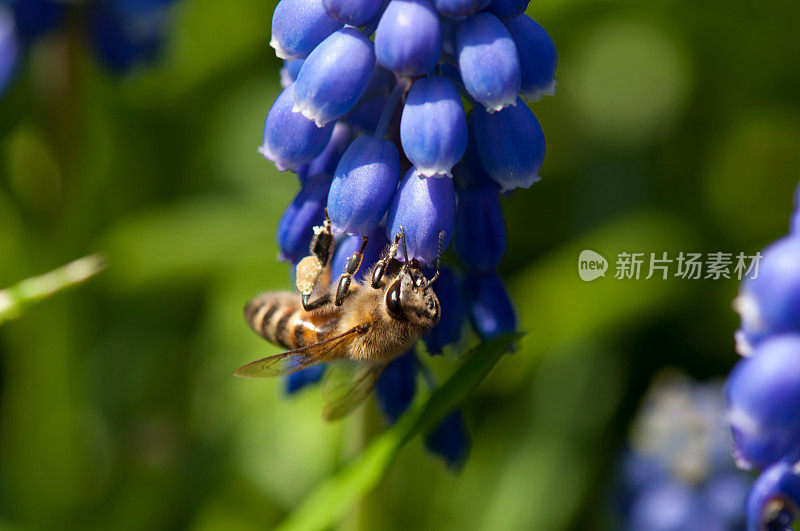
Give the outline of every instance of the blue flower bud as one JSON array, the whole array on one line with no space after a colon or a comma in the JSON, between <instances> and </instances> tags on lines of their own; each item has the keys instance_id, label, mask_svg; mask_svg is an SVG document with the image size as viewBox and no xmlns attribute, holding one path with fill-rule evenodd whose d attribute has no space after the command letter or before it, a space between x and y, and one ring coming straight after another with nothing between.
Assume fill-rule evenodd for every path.
<instances>
[{"instance_id":1,"label":"blue flower bud","mask_svg":"<svg viewBox=\"0 0 800 531\"><path fill-rule=\"evenodd\" d=\"M491 0L487 10L503 21L509 19L519 16L524 13L530 1L531 0Z\"/></svg>"},{"instance_id":2,"label":"blue flower bud","mask_svg":"<svg viewBox=\"0 0 800 531\"><path fill-rule=\"evenodd\" d=\"M519 98L516 105L490 115L480 107L474 108L470 121L471 133L474 137L482 164L489 175L501 185L501 191L505 192L519 187L527 188L540 179L538 173L544 159L545 147L544 134L536 118L529 108Z\"/></svg>"},{"instance_id":3,"label":"blue flower bud","mask_svg":"<svg viewBox=\"0 0 800 531\"><path fill-rule=\"evenodd\" d=\"M330 176L321 175L304 184L279 221L277 232L277 239L280 250L279 259L293 264L298 262L309 253L309 247L313 233L313 227L320 224L323 217L323 213L331 180Z\"/></svg>"},{"instance_id":4,"label":"blue flower bud","mask_svg":"<svg viewBox=\"0 0 800 531\"><path fill-rule=\"evenodd\" d=\"M434 0L437 10L444 15L450 17L460 17L473 14L483 10L489 5L491 0Z\"/></svg>"},{"instance_id":5,"label":"blue flower bud","mask_svg":"<svg viewBox=\"0 0 800 531\"><path fill-rule=\"evenodd\" d=\"M755 343L769 335L785 332L800 332L800 259L800 235L790 235L775 242L764 250L757 277L753 279L750 275L743 283L735 305L741 316L741 328L743 333Z\"/></svg>"},{"instance_id":6,"label":"blue flower bud","mask_svg":"<svg viewBox=\"0 0 800 531\"><path fill-rule=\"evenodd\" d=\"M274 48L278 57L282 59L295 59L304 58L332 33L342 28L343 24L329 16L326 12L320 0L280 0L274 11L272 21L272 30L270 46Z\"/></svg>"},{"instance_id":7,"label":"blue flower bud","mask_svg":"<svg viewBox=\"0 0 800 531\"><path fill-rule=\"evenodd\" d=\"M366 24L378 14L383 4L383 0L322 0L322 3L329 16L346 24L353 26L362 26Z\"/></svg>"},{"instance_id":8,"label":"blue flower bud","mask_svg":"<svg viewBox=\"0 0 800 531\"><path fill-rule=\"evenodd\" d=\"M384 108L387 102L387 96L378 96L366 100L362 99L353 110L340 119L349 125L356 131L369 134L373 134L377 126Z\"/></svg>"},{"instance_id":9,"label":"blue flower bud","mask_svg":"<svg viewBox=\"0 0 800 531\"><path fill-rule=\"evenodd\" d=\"M320 127L343 116L353 108L368 86L375 66L375 57L372 43L367 37L349 26L332 34L311 52L302 66L294 86L295 112L299 112L316 123Z\"/></svg>"},{"instance_id":10,"label":"blue flower bud","mask_svg":"<svg viewBox=\"0 0 800 531\"><path fill-rule=\"evenodd\" d=\"M389 244L385 234L385 228L381 226L377 226L367 233L368 242L363 254L362 263L353 278L357 281L363 281L366 274L370 269L380 258L383 252ZM347 236L336 249L331 266L332 278L334 281L343 273L347 261L350 256L360 248L362 241L360 237L356 236Z\"/></svg>"},{"instance_id":11,"label":"blue flower bud","mask_svg":"<svg viewBox=\"0 0 800 531\"><path fill-rule=\"evenodd\" d=\"M448 468L455 470L461 470L469 455L471 444L468 432L460 410L456 410L445 416L435 428L425 437L425 445L428 450L441 456L447 464Z\"/></svg>"},{"instance_id":12,"label":"blue flower bud","mask_svg":"<svg viewBox=\"0 0 800 531\"><path fill-rule=\"evenodd\" d=\"M494 273L476 273L469 276L464 283L464 293L467 300L467 309L472 327L481 339L490 339L506 333L515 332L517 327L515 312L508 294L500 278Z\"/></svg>"},{"instance_id":13,"label":"blue flower bud","mask_svg":"<svg viewBox=\"0 0 800 531\"><path fill-rule=\"evenodd\" d=\"M327 176L330 180L334 174L339 161L349 145L353 137L351 129L348 125L338 122L334 125L330 139L322 152L318 155L310 162L297 171L302 184L321 175Z\"/></svg>"},{"instance_id":14,"label":"blue flower bud","mask_svg":"<svg viewBox=\"0 0 800 531\"><path fill-rule=\"evenodd\" d=\"M791 525L800 515L797 510L800 505L800 477L789 462L779 462L771 466L760 475L754 484L746 505L746 510L748 530L757 531L765 530L774 531L791 531Z\"/></svg>"},{"instance_id":15,"label":"blue flower bud","mask_svg":"<svg viewBox=\"0 0 800 531\"><path fill-rule=\"evenodd\" d=\"M460 339L465 315L463 301L458 280L449 268L442 266L439 277L433 285L433 289L439 301L441 310L441 316L437 325L426 334L423 339L430 354L441 354L445 346L457 343ZM426 276L431 279L432 274Z\"/></svg>"},{"instance_id":16,"label":"blue flower bud","mask_svg":"<svg viewBox=\"0 0 800 531\"><path fill-rule=\"evenodd\" d=\"M555 94L556 86L555 74L557 63L557 54L555 46L549 35L538 23L525 14L505 22L506 25L516 44L519 54L521 73L521 95L531 101L539 100L542 96Z\"/></svg>"},{"instance_id":17,"label":"blue flower bud","mask_svg":"<svg viewBox=\"0 0 800 531\"><path fill-rule=\"evenodd\" d=\"M476 190L461 190L458 195L459 200L456 216L455 245L459 255L470 268L480 271L491 271L498 266L505 252L506 246L506 235L503 216L496 189L490 188L483 188Z\"/></svg>"},{"instance_id":18,"label":"blue flower bud","mask_svg":"<svg viewBox=\"0 0 800 531\"><path fill-rule=\"evenodd\" d=\"M101 3L92 10L89 29L92 43L99 58L107 67L116 72L121 73L129 70L138 63L153 60L161 49L166 14L166 10L155 10L150 17L136 18L127 17L113 8L113 4Z\"/></svg>"},{"instance_id":19,"label":"blue flower bud","mask_svg":"<svg viewBox=\"0 0 800 531\"><path fill-rule=\"evenodd\" d=\"M265 120L263 134L263 142L258 151L266 158L274 162L277 168L281 171L295 169L300 165L308 162L321 153L330 139L333 129L333 124L320 128L311 121L300 114L292 111L294 103L292 95L294 84L283 90L272 106Z\"/></svg>"},{"instance_id":20,"label":"blue flower bud","mask_svg":"<svg viewBox=\"0 0 800 531\"><path fill-rule=\"evenodd\" d=\"M318 364L291 374L285 378L285 392L290 395L296 393L305 387L319 382L322 378L326 368L325 364Z\"/></svg>"},{"instance_id":21,"label":"blue flower bud","mask_svg":"<svg viewBox=\"0 0 800 531\"><path fill-rule=\"evenodd\" d=\"M0 96L3 93L5 88L8 84L15 70L19 54L19 41L15 26L13 15L6 7L0 5Z\"/></svg>"},{"instance_id":22,"label":"blue flower bud","mask_svg":"<svg viewBox=\"0 0 800 531\"><path fill-rule=\"evenodd\" d=\"M366 234L380 222L392 198L399 179L399 156L394 143L364 134L353 141L343 155L337 167L328 197L327 206L333 229L337 232L361 235Z\"/></svg>"},{"instance_id":23,"label":"blue flower bud","mask_svg":"<svg viewBox=\"0 0 800 531\"><path fill-rule=\"evenodd\" d=\"M28 42L53 29L59 25L66 15L66 5L62 2L50 0L10 0L9 4L14 13L16 30L21 41Z\"/></svg>"},{"instance_id":24,"label":"blue flower bud","mask_svg":"<svg viewBox=\"0 0 800 531\"><path fill-rule=\"evenodd\" d=\"M426 74L434 69L441 53L441 36L439 16L429 0L391 0L380 20L375 35L375 52L378 62L386 68L400 75L417 76Z\"/></svg>"},{"instance_id":25,"label":"blue flower bud","mask_svg":"<svg viewBox=\"0 0 800 531\"><path fill-rule=\"evenodd\" d=\"M456 32L457 55L459 70L467 92L490 112L496 112L515 104L521 85L521 74L517 48L506 26L491 13L482 12L465 20L458 25Z\"/></svg>"},{"instance_id":26,"label":"blue flower bud","mask_svg":"<svg viewBox=\"0 0 800 531\"><path fill-rule=\"evenodd\" d=\"M416 176L413 166L406 174L393 198L387 216L387 235L391 239L403 229L405 236L409 257L398 257L402 260L416 259L425 264L434 265L438 254L440 231L444 231L442 250L446 248L452 236L455 214L455 192L452 178L426 178Z\"/></svg>"},{"instance_id":27,"label":"blue flower bud","mask_svg":"<svg viewBox=\"0 0 800 531\"><path fill-rule=\"evenodd\" d=\"M284 64L279 71L281 83L282 88L288 87L291 83L295 81L304 61L304 59L297 59L295 60L284 60Z\"/></svg>"},{"instance_id":28,"label":"blue flower bud","mask_svg":"<svg viewBox=\"0 0 800 531\"><path fill-rule=\"evenodd\" d=\"M394 424L406 410L413 400L416 390L416 366L415 353L413 349L388 364L379 378L377 383L375 392L377 401L387 424Z\"/></svg>"},{"instance_id":29,"label":"blue flower bud","mask_svg":"<svg viewBox=\"0 0 800 531\"><path fill-rule=\"evenodd\" d=\"M726 393L729 406L728 418L734 438L734 452L741 465L763 469L790 454L794 456L800 449L800 335L785 335L765 340L755 350L752 357L741 360L736 366L728 379Z\"/></svg>"},{"instance_id":30,"label":"blue flower bud","mask_svg":"<svg viewBox=\"0 0 800 531\"><path fill-rule=\"evenodd\" d=\"M457 89L448 79L440 77L419 78L411 87L402 112L400 127L400 135L403 149L408 159L414 164L416 173L425 177L444 176L451 177L451 168L463 157L468 138L466 117Z\"/></svg>"}]
</instances>

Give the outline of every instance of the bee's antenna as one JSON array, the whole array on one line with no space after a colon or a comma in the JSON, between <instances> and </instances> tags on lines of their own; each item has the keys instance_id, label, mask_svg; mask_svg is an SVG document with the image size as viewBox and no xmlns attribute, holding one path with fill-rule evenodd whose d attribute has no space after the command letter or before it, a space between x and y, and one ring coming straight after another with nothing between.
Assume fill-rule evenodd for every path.
<instances>
[{"instance_id":1,"label":"bee's antenna","mask_svg":"<svg viewBox=\"0 0 800 531\"><path fill-rule=\"evenodd\" d=\"M443 250L443 245L445 234L444 230L439 230L438 246L436 264L436 272L432 278L426 282L426 288L429 287L439 278L441 269L441 257Z\"/></svg>"}]
</instances>

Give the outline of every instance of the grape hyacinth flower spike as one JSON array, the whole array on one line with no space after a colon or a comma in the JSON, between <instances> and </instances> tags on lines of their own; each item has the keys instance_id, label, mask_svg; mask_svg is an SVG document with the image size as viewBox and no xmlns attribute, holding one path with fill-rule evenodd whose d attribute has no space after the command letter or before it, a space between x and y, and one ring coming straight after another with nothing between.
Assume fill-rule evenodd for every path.
<instances>
[{"instance_id":1,"label":"grape hyacinth flower spike","mask_svg":"<svg viewBox=\"0 0 800 531\"><path fill-rule=\"evenodd\" d=\"M516 44L519 55L521 74L521 97L529 101L535 101L546 95L554 95L556 90L556 81L555 77L557 62L557 54L555 46L547 32L535 21L529 16L524 14L504 22Z\"/></svg>"},{"instance_id":2,"label":"grape hyacinth flower spike","mask_svg":"<svg viewBox=\"0 0 800 531\"><path fill-rule=\"evenodd\" d=\"M305 58L326 38L334 32L342 28L343 24L329 16L325 10L320 0L280 0L273 14L270 46L274 48L277 57L288 60Z\"/></svg>"}]
</instances>

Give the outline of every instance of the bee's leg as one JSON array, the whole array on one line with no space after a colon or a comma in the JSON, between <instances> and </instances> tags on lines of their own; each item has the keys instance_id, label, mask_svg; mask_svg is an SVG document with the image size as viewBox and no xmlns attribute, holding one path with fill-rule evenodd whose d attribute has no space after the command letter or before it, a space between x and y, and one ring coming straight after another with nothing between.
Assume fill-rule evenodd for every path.
<instances>
[{"instance_id":1,"label":"bee's leg","mask_svg":"<svg viewBox=\"0 0 800 531\"><path fill-rule=\"evenodd\" d=\"M362 239L362 244L358 251L354 252L348 259L345 266L344 271L340 277L334 301L335 306L340 306L349 292L349 288L352 280L352 276L356 273L361 265L363 258L363 254L367 244L368 239L365 235Z\"/></svg>"},{"instance_id":2,"label":"bee's leg","mask_svg":"<svg viewBox=\"0 0 800 531\"><path fill-rule=\"evenodd\" d=\"M323 225L315 227L310 246L310 255L302 259L296 266L296 285L301 294L302 303L304 310L309 311L320 307L330 302L330 295L328 290L316 300L310 301L311 297L318 285L322 284L327 286L330 280L330 263L332 259L334 240L331 228L331 223L326 210Z\"/></svg>"},{"instance_id":3,"label":"bee's leg","mask_svg":"<svg viewBox=\"0 0 800 531\"><path fill-rule=\"evenodd\" d=\"M438 246L436 264L436 271L434 275L431 279L427 281L426 286L427 287L431 285L439 278L441 269L441 258L443 250L443 246L445 234L444 230L440 230L438 237Z\"/></svg>"},{"instance_id":4,"label":"bee's leg","mask_svg":"<svg viewBox=\"0 0 800 531\"><path fill-rule=\"evenodd\" d=\"M372 274L371 284L373 288L378 288L389 264L395 257L398 250L400 240L404 237L404 232L402 230L396 235L394 240L388 248L381 259L377 262Z\"/></svg>"}]
</instances>

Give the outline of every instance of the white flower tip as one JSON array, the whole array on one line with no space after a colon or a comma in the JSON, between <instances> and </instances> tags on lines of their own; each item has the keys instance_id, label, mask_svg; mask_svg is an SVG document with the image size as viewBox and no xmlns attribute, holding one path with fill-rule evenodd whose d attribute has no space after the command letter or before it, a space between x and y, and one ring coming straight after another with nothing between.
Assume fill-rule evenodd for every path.
<instances>
[{"instance_id":1,"label":"white flower tip","mask_svg":"<svg viewBox=\"0 0 800 531\"><path fill-rule=\"evenodd\" d=\"M557 80L553 79L551 83L544 87L540 88L535 88L521 93L520 96L527 102L534 102L539 100L546 96L551 96L556 94L557 90Z\"/></svg>"},{"instance_id":2,"label":"white flower tip","mask_svg":"<svg viewBox=\"0 0 800 531\"><path fill-rule=\"evenodd\" d=\"M450 169L434 168L421 168L415 166L414 172L411 174L414 176L428 178L451 178L453 177Z\"/></svg>"},{"instance_id":3,"label":"white flower tip","mask_svg":"<svg viewBox=\"0 0 800 531\"><path fill-rule=\"evenodd\" d=\"M273 36L269 44L275 51L276 56L281 59L288 60L292 60L298 58L298 57L290 53L283 48L278 40Z\"/></svg>"},{"instance_id":4,"label":"white flower tip","mask_svg":"<svg viewBox=\"0 0 800 531\"><path fill-rule=\"evenodd\" d=\"M740 356L745 357L751 357L753 351L753 347L752 343L748 340L745 333L741 330L737 330L734 335L735 343L735 349Z\"/></svg>"},{"instance_id":5,"label":"white flower tip","mask_svg":"<svg viewBox=\"0 0 800 531\"><path fill-rule=\"evenodd\" d=\"M258 147L257 151L266 159L273 162L278 170L281 171L293 170L293 167L284 163L273 151L266 143Z\"/></svg>"},{"instance_id":6,"label":"white flower tip","mask_svg":"<svg viewBox=\"0 0 800 531\"><path fill-rule=\"evenodd\" d=\"M329 121L325 121L321 114L319 111L315 112L314 109L309 108L308 106L302 105L302 103L295 102L291 111L295 113L300 113L306 118L311 121L313 121L318 128L324 127Z\"/></svg>"},{"instance_id":7,"label":"white flower tip","mask_svg":"<svg viewBox=\"0 0 800 531\"><path fill-rule=\"evenodd\" d=\"M493 105L490 103L483 104L488 114L493 114L511 106L516 106L517 102L516 96L512 101L505 102L501 102Z\"/></svg>"}]
</instances>

